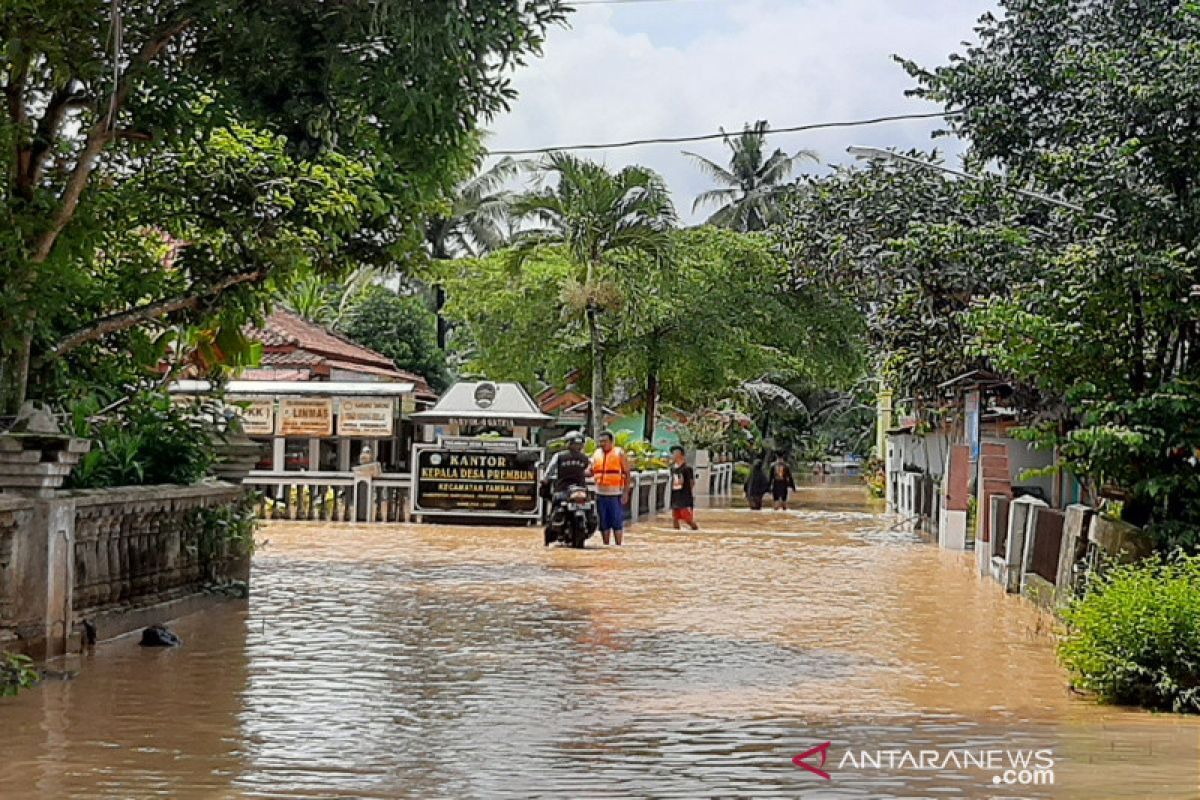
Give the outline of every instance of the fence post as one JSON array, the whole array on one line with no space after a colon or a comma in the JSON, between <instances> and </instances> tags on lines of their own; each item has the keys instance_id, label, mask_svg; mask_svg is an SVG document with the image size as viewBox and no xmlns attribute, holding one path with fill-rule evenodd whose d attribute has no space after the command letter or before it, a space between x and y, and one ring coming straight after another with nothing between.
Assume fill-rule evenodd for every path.
<instances>
[{"instance_id":1,"label":"fence post","mask_svg":"<svg viewBox=\"0 0 1200 800\"><path fill-rule=\"evenodd\" d=\"M374 513L375 509L373 479L380 476L382 472L381 464L377 461L366 460L353 468L354 481L355 509L355 522L375 522ZM369 459L370 451L364 448L364 456Z\"/></svg>"}]
</instances>

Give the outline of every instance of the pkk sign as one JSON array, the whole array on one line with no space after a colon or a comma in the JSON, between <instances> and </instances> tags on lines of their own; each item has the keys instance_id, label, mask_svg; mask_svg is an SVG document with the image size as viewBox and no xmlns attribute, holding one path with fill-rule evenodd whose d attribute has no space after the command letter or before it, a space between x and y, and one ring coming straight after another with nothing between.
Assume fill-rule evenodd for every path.
<instances>
[{"instance_id":1,"label":"pkk sign","mask_svg":"<svg viewBox=\"0 0 1200 800\"><path fill-rule=\"evenodd\" d=\"M443 449L424 449L417 453L417 481L414 510L449 512L536 515L539 508L537 467L530 459L536 459L536 452L459 452Z\"/></svg>"},{"instance_id":2,"label":"pkk sign","mask_svg":"<svg viewBox=\"0 0 1200 800\"><path fill-rule=\"evenodd\" d=\"M366 399L343 399L340 404L338 419L338 435L350 436L389 437L393 434L394 405L392 400Z\"/></svg>"},{"instance_id":3,"label":"pkk sign","mask_svg":"<svg viewBox=\"0 0 1200 800\"><path fill-rule=\"evenodd\" d=\"M240 410L243 431L247 435L264 435L268 436L274 434L274 400L253 401Z\"/></svg>"},{"instance_id":4,"label":"pkk sign","mask_svg":"<svg viewBox=\"0 0 1200 800\"><path fill-rule=\"evenodd\" d=\"M277 421L277 434L282 436L303 437L330 437L333 431L333 404L331 399L282 399L279 405L279 413Z\"/></svg>"}]
</instances>

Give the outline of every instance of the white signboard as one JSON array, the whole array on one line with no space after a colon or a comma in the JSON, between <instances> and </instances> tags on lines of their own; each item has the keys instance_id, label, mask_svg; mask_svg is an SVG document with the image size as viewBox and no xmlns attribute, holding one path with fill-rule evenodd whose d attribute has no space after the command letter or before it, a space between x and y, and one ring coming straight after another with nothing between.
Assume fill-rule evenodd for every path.
<instances>
[{"instance_id":1,"label":"white signboard","mask_svg":"<svg viewBox=\"0 0 1200 800\"><path fill-rule=\"evenodd\" d=\"M280 399L276 431L278 435L289 437L330 437L333 432L333 404L331 399Z\"/></svg>"},{"instance_id":2,"label":"white signboard","mask_svg":"<svg viewBox=\"0 0 1200 800\"><path fill-rule=\"evenodd\" d=\"M394 402L389 399L341 399L340 404L338 422L338 434L344 436L384 438L393 436Z\"/></svg>"},{"instance_id":3,"label":"white signboard","mask_svg":"<svg viewBox=\"0 0 1200 800\"><path fill-rule=\"evenodd\" d=\"M260 400L251 402L239 410L245 435L257 436L262 435L269 436L273 434L275 430L274 423L274 400Z\"/></svg>"}]
</instances>

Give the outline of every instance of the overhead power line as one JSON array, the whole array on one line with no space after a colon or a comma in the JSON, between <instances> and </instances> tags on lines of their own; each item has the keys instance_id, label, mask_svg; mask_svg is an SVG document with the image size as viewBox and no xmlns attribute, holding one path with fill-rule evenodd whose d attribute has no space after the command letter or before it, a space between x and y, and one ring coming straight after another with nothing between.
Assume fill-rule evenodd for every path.
<instances>
[{"instance_id":1,"label":"overhead power line","mask_svg":"<svg viewBox=\"0 0 1200 800\"><path fill-rule=\"evenodd\" d=\"M741 132L735 131L686 136L649 138L603 143L592 143L521 149L508 149L488 150L489 155L517 156L542 154L561 151L618 149L644 145L689 143L721 139L727 136L736 136ZM771 135L828 129L858 127L900 121L956 117L963 112L933 112L929 113L883 116L872 118L855 120L822 122L768 129L766 135Z\"/></svg>"}]
</instances>

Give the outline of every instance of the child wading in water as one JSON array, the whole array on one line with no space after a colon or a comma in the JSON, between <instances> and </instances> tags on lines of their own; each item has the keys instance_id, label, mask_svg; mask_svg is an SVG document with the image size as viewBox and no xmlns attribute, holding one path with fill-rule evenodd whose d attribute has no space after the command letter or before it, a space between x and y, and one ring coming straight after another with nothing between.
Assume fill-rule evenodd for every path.
<instances>
[{"instance_id":1,"label":"child wading in water","mask_svg":"<svg viewBox=\"0 0 1200 800\"><path fill-rule=\"evenodd\" d=\"M681 522L689 526L694 531L699 529L694 520L694 473L691 467L687 464L683 447L676 445L671 448L673 460L670 470L671 474L671 503L673 527L679 530L681 526Z\"/></svg>"}]
</instances>

